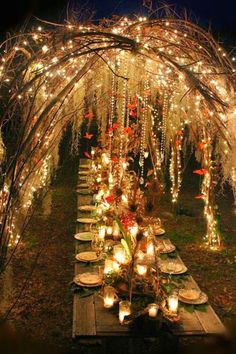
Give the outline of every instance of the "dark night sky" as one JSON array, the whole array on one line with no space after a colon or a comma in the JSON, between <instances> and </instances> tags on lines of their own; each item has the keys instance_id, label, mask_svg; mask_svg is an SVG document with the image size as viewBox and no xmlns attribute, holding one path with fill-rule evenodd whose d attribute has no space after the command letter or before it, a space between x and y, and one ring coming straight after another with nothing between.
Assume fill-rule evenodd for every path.
<instances>
[{"instance_id":1,"label":"dark night sky","mask_svg":"<svg viewBox=\"0 0 236 354\"><path fill-rule=\"evenodd\" d=\"M96 12L95 18L107 17L113 14L127 15L134 13L144 13L144 9L142 9L142 4L143 0L89 0L85 1L81 0L20 0L16 1L10 0L5 0L6 9L0 13L0 31L3 37L6 30L20 26L29 15L35 15L41 18L48 19L55 21L62 21L66 16L66 10L68 2L72 6L79 8L79 4L86 5ZM199 21L198 23L206 28L210 23L212 29L216 36L220 35L220 38L229 39L234 46L236 39L236 22L235 18L236 8L236 0L226 0L222 1L212 0L166 0L165 3L176 4L181 8L184 7L196 17Z\"/></svg>"}]
</instances>

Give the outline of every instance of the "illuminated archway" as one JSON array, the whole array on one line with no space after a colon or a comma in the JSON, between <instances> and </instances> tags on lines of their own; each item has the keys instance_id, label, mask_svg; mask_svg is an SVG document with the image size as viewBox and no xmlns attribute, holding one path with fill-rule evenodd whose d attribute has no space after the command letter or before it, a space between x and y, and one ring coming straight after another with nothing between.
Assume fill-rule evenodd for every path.
<instances>
[{"instance_id":1,"label":"illuminated archway","mask_svg":"<svg viewBox=\"0 0 236 354\"><path fill-rule=\"evenodd\" d=\"M88 121L87 137L89 140L89 120L96 118L99 128L101 141L104 145L108 135L111 143L114 129L118 129L121 137L119 151L121 155L126 153L126 139L136 139L139 147L140 183L143 184L143 173L146 153L150 152L154 169L154 178L159 179L162 170L168 166L170 172L172 200L176 204L182 179L182 163L189 147L195 149L197 159L202 163L202 168L193 172L203 176L201 194L195 197L204 200L207 225L206 240L210 247L215 247L221 243L214 215L214 189L218 179L220 166L223 180L230 182L235 190L236 183L235 69L226 53L208 33L189 21L173 18L143 19L121 19L86 25L74 24L58 25L43 23L38 27L7 39L1 46L2 51L1 78L1 100L4 107L1 120L2 132L8 124L14 132L14 137L7 136L8 145L12 142L14 149L5 148L1 137L1 154L3 175L1 183L1 230L0 251L2 263L6 262L6 252L9 245L15 248L20 240L20 236L31 213L34 193L48 185L52 171L56 167L58 158L58 146L63 132L69 121L73 124L74 148L78 146L78 134L82 122Z\"/></svg>"}]
</instances>

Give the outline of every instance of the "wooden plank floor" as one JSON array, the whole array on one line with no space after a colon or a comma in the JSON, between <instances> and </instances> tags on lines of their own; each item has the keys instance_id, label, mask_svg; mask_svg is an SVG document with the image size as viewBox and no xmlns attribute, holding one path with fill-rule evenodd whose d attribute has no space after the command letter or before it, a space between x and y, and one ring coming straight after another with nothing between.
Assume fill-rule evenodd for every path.
<instances>
[{"instance_id":1,"label":"wooden plank floor","mask_svg":"<svg viewBox=\"0 0 236 354\"><path fill-rule=\"evenodd\" d=\"M78 294L75 293L73 303L73 327L72 334L73 338L82 337L92 337L129 336L133 335L127 326L122 326L120 325L117 317L110 311L104 308L102 300L98 294L89 296L81 299ZM192 314L182 307L180 308L181 326L173 326L173 333L178 336L201 336L222 334L225 333L225 329L219 318L216 314L212 307L208 304L206 312L199 311L195 310ZM81 262L75 262L75 275L87 271L95 265L86 265ZM85 242L75 241L76 245L75 250L76 253L90 249L90 242ZM92 195L82 195L78 194L78 206L91 203L92 199ZM76 232L80 232L89 229L89 226L77 223ZM191 286L198 287L193 278L190 275L187 280L191 285ZM79 163L86 164L88 160L82 158ZM78 217L87 215L78 211ZM183 262L179 256L179 262Z\"/></svg>"}]
</instances>

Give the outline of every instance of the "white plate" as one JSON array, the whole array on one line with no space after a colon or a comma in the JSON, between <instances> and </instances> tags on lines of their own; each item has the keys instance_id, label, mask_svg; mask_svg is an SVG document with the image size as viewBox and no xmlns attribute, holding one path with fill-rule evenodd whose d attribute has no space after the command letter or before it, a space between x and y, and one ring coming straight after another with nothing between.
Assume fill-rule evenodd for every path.
<instances>
[{"instance_id":1,"label":"white plate","mask_svg":"<svg viewBox=\"0 0 236 354\"><path fill-rule=\"evenodd\" d=\"M88 164L81 164L80 163L79 168L89 169L90 167L90 165Z\"/></svg>"},{"instance_id":2,"label":"white plate","mask_svg":"<svg viewBox=\"0 0 236 354\"><path fill-rule=\"evenodd\" d=\"M174 251L175 251L176 247L171 243L167 243L163 242L165 243L159 243L161 247L160 250L157 246L159 252L161 253L159 254L165 254L170 253Z\"/></svg>"},{"instance_id":3,"label":"white plate","mask_svg":"<svg viewBox=\"0 0 236 354\"><path fill-rule=\"evenodd\" d=\"M80 232L82 233L78 233L74 235L74 238L77 240L86 242L91 241L92 241L93 237L95 234L91 232Z\"/></svg>"},{"instance_id":4,"label":"white plate","mask_svg":"<svg viewBox=\"0 0 236 354\"><path fill-rule=\"evenodd\" d=\"M79 176L79 180L82 181L87 181L87 176Z\"/></svg>"},{"instance_id":5,"label":"white plate","mask_svg":"<svg viewBox=\"0 0 236 354\"><path fill-rule=\"evenodd\" d=\"M83 287L96 287L102 285L102 281L98 276L99 281L97 283L89 284L86 283L86 280L83 281L85 282L81 282L80 280L81 276L88 274L88 275L91 273L85 273L78 275L74 278L74 282L78 285L79 285Z\"/></svg>"},{"instance_id":6,"label":"white plate","mask_svg":"<svg viewBox=\"0 0 236 354\"><path fill-rule=\"evenodd\" d=\"M81 195L89 195L93 194L90 190L86 189L80 189L82 190L77 190L77 193Z\"/></svg>"},{"instance_id":7,"label":"white plate","mask_svg":"<svg viewBox=\"0 0 236 354\"><path fill-rule=\"evenodd\" d=\"M77 189L84 188L88 188L89 187L87 183L82 183L78 185L77 188Z\"/></svg>"},{"instance_id":8,"label":"white plate","mask_svg":"<svg viewBox=\"0 0 236 354\"><path fill-rule=\"evenodd\" d=\"M93 224L97 223L97 220L92 218L79 218L78 217L77 222L82 223L89 224Z\"/></svg>"},{"instance_id":9,"label":"white plate","mask_svg":"<svg viewBox=\"0 0 236 354\"><path fill-rule=\"evenodd\" d=\"M77 208L81 211L94 211L98 208L94 205L82 205Z\"/></svg>"},{"instance_id":10,"label":"white plate","mask_svg":"<svg viewBox=\"0 0 236 354\"><path fill-rule=\"evenodd\" d=\"M199 298L195 300L193 300L187 299L183 297L179 294L178 297L180 301L187 304L198 305L206 303L208 301L208 297L205 293L201 292Z\"/></svg>"},{"instance_id":11,"label":"white plate","mask_svg":"<svg viewBox=\"0 0 236 354\"><path fill-rule=\"evenodd\" d=\"M159 230L155 232L155 235L158 236L164 235L166 232L164 229L160 228Z\"/></svg>"},{"instance_id":12,"label":"white plate","mask_svg":"<svg viewBox=\"0 0 236 354\"><path fill-rule=\"evenodd\" d=\"M84 251L86 252L81 252L77 254L76 253L75 259L76 257L76 260L83 262L96 262L102 259L100 258L102 257L98 257L96 253L97 252L91 251Z\"/></svg>"},{"instance_id":13,"label":"white plate","mask_svg":"<svg viewBox=\"0 0 236 354\"><path fill-rule=\"evenodd\" d=\"M178 265L181 266L175 269L177 270L172 271L168 270L168 266L163 264L163 265L160 266L161 272L163 273L175 275L182 274L186 272L188 270L186 266L181 264Z\"/></svg>"},{"instance_id":14,"label":"white plate","mask_svg":"<svg viewBox=\"0 0 236 354\"><path fill-rule=\"evenodd\" d=\"M78 174L82 176L87 176L89 172L90 171L79 171Z\"/></svg>"}]
</instances>

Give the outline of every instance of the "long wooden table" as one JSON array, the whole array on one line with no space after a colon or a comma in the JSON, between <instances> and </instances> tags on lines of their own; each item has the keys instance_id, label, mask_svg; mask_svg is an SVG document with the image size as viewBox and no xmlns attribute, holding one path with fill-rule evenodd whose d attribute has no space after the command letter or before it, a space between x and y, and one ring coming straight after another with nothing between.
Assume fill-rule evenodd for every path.
<instances>
[{"instance_id":1,"label":"long wooden table","mask_svg":"<svg viewBox=\"0 0 236 354\"><path fill-rule=\"evenodd\" d=\"M135 335L130 331L129 327L120 325L118 319L112 312L104 308L102 299L96 294L81 298L76 292L73 301L73 327L72 334L73 338L94 337L92 338L103 337L112 337L126 336L131 337ZM196 336L219 335L225 333L225 329L219 318L211 306L207 305L206 312L200 311L196 309L191 313L187 311L184 307L180 307L179 311L181 318L181 326L173 326L172 330L175 336ZM76 253L90 249L90 242L85 242L75 241L76 243L75 251ZM80 262L75 262L75 275L89 270L94 265L86 266ZM78 194L78 206L91 203L92 197L91 195L82 195ZM77 223L76 232L84 231L89 229L88 225ZM186 279L193 287L198 287L193 278L190 276ZM81 159L80 164L85 164L89 161L85 159ZM78 211L78 217L87 215ZM179 262L183 262L179 256Z\"/></svg>"}]
</instances>

